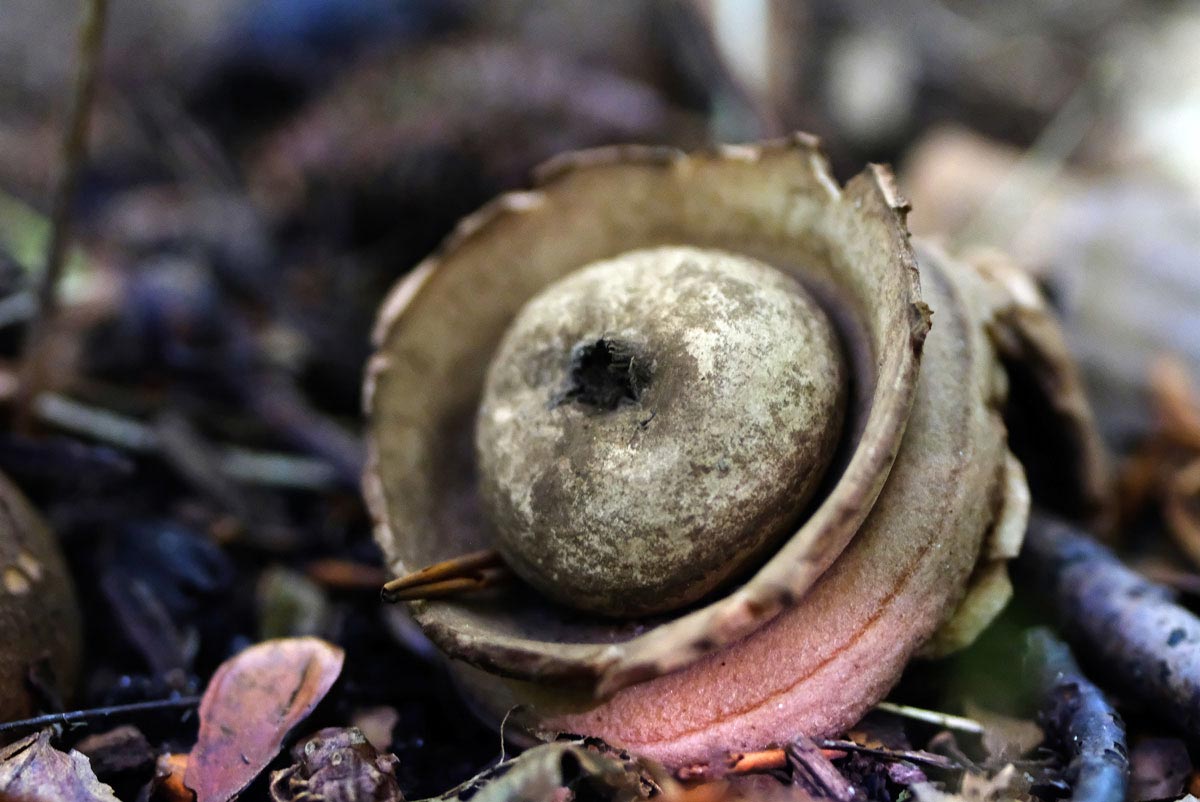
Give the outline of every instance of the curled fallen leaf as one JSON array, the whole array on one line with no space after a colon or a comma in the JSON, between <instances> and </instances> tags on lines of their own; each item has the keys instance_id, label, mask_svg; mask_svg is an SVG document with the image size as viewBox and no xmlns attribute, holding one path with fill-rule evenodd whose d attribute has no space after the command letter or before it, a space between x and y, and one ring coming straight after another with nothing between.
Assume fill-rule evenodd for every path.
<instances>
[{"instance_id":1,"label":"curled fallen leaf","mask_svg":"<svg viewBox=\"0 0 1200 802\"><path fill-rule=\"evenodd\" d=\"M50 729L27 737L0 750L0 799L24 802L119 802L109 786L99 782L86 756L76 751L64 753L50 745Z\"/></svg>"},{"instance_id":2,"label":"curled fallen leaf","mask_svg":"<svg viewBox=\"0 0 1200 802\"><path fill-rule=\"evenodd\" d=\"M357 802L403 802L404 798L399 788L395 772L398 761L394 755L378 751L357 727L322 729L292 749L295 764L272 774L270 786L271 799L275 802L297 802L319 800Z\"/></svg>"},{"instance_id":3,"label":"curled fallen leaf","mask_svg":"<svg viewBox=\"0 0 1200 802\"><path fill-rule=\"evenodd\" d=\"M201 701L199 738L189 757L183 782L195 793L197 802L227 802L251 783L275 757L289 731L308 716L334 683L341 671L345 654L340 649L315 637L270 640L248 648L219 666Z\"/></svg>"},{"instance_id":4,"label":"curled fallen leaf","mask_svg":"<svg viewBox=\"0 0 1200 802\"><path fill-rule=\"evenodd\" d=\"M583 798L595 798L621 802L647 799L665 792L669 799L678 788L658 765L632 757L593 738L574 741L558 741L539 745L511 760L499 763L436 799L445 801L500 802L519 802L523 800L549 800Z\"/></svg>"}]
</instances>

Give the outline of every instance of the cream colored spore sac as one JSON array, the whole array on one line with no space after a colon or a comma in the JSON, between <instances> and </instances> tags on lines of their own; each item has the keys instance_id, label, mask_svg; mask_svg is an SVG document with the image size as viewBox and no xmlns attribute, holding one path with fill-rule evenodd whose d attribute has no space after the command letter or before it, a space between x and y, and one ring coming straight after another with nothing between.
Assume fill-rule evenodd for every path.
<instances>
[{"instance_id":1,"label":"cream colored spore sac","mask_svg":"<svg viewBox=\"0 0 1200 802\"><path fill-rule=\"evenodd\" d=\"M619 617L663 612L694 602L752 565L787 532L814 493L836 446L842 417L844 380L841 354L829 320L796 279L757 260L713 249L665 247L635 251L588 265L549 286L523 306L493 357L478 414L476 440L483 497L505 559L523 578L546 595L577 608Z\"/></svg>"}]
</instances>

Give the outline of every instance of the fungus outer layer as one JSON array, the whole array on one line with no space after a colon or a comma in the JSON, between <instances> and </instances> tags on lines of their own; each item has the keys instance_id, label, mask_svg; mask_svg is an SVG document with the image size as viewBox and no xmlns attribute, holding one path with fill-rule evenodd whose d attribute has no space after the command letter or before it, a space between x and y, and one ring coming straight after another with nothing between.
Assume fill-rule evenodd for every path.
<instances>
[{"instance_id":1,"label":"fungus outer layer","mask_svg":"<svg viewBox=\"0 0 1200 802\"><path fill-rule=\"evenodd\" d=\"M1060 453L1017 453L1075 467L1061 478L1077 497L1102 507L1103 472L1090 417L1052 318L1013 291L1014 284L922 244L921 273L904 222L905 205L884 168L872 167L840 188L810 137L688 156L659 149L620 148L569 155L542 171L538 189L504 196L462 223L443 249L397 286L382 310L367 380L371 461L364 485L388 564L396 574L497 545L498 537L481 494L472 427L497 344L529 298L585 265L664 245L719 251L762 262L799 280L828 314L845 357L845 406L841 441L809 510L753 575L685 611L621 621L580 614L517 583L468 597L413 603L410 611L428 635L450 658L475 698L497 720L518 704L531 731L566 729L604 737L676 767L720 752L779 744L798 734L826 735L850 724L884 695L924 643L941 652L968 643L1002 604L1009 587L999 574L1024 525L1027 497L1023 472L1008 452L1003 412L1013 369L1033 365L1035 380L1014 385L1009 414L1036 409L1041 422L1071 433ZM589 397L643 403L655 380L652 374L612 387L584 387ZM589 359L620 363L640 345L596 348L608 335L583 341ZM596 363L570 360L568 392Z\"/></svg>"}]
</instances>

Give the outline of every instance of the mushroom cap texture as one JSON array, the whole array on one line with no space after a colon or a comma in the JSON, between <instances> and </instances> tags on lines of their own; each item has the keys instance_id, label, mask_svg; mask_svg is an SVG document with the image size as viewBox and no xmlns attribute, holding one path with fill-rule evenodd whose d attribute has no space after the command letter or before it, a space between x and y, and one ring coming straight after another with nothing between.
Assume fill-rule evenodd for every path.
<instances>
[{"instance_id":1,"label":"mushroom cap texture","mask_svg":"<svg viewBox=\"0 0 1200 802\"><path fill-rule=\"evenodd\" d=\"M1042 409L1044 422L1072 433L1069 446L1085 456L1068 478L1091 500L1103 489L1090 418L1053 320L1040 307L1021 300L1009 280L921 245L921 272L904 222L906 208L885 168L873 166L841 187L833 179L813 139L800 135L788 140L687 155L662 149L617 148L569 155L543 169L535 190L503 196L463 222L441 250L397 285L381 311L365 387L371 461L363 484L388 565L396 574L498 544L501 539L481 492L473 425L495 351L524 304L554 282L589 264L652 248L684 246L757 260L798 280L830 319L845 362L844 422L833 458L805 514L756 572L682 611L618 621L557 605L520 583L465 597L413 603L408 609L427 634L448 655L482 707L498 716L521 704L529 730L570 730L600 736L676 767L710 758L715 751L760 748L801 734L828 734L848 725L884 695L926 641L942 652L968 642L1002 603L1009 585L997 576L1023 530L1028 498L1021 466L1008 452L1003 414L1006 401ZM1002 358L1030 368L1011 396Z\"/></svg>"},{"instance_id":2,"label":"mushroom cap texture","mask_svg":"<svg viewBox=\"0 0 1200 802\"><path fill-rule=\"evenodd\" d=\"M662 247L636 251L588 265L547 287L523 307L492 359L478 417L476 441L483 498L505 560L533 587L569 606L609 615L642 615L674 609L699 599L754 562L785 533L814 492L837 444L845 392L840 350L827 317L794 278L759 261L713 249Z\"/></svg>"},{"instance_id":3,"label":"mushroom cap texture","mask_svg":"<svg viewBox=\"0 0 1200 802\"><path fill-rule=\"evenodd\" d=\"M66 694L74 686L82 647L80 617L72 584L54 536L29 502L8 479L0 475L0 645L0 722L31 716L36 702L27 690L30 669L45 660L60 691Z\"/></svg>"}]
</instances>

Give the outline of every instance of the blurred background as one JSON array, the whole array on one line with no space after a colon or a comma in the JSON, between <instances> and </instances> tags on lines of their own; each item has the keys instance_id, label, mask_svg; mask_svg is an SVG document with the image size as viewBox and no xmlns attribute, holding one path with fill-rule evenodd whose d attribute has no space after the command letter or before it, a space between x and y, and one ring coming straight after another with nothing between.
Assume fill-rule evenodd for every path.
<instances>
[{"instance_id":1,"label":"blurred background","mask_svg":"<svg viewBox=\"0 0 1200 802\"><path fill-rule=\"evenodd\" d=\"M1000 246L1045 275L1056 300L1086 334L1076 339L1085 359L1119 359L1110 418L1117 437L1128 437L1137 414L1128 408L1146 350L1166 346L1195 359L1200 339L1196 200L1200 182L1200 62L1194 53L1200 10L1195 4L1068 0L1015 4L960 1L638 0L276 0L112 1L89 161L75 208L94 270L78 281L111 291L168 294L239 317L267 360L318 391L330 411L353 417L369 322L383 289L435 246L457 219L500 191L525 184L531 167L561 150L632 141L692 147L777 136L799 128L820 135L842 179L874 160L895 164L913 204L912 229L963 244ZM10 287L36 266L36 216L47 210L75 62L79 5L69 0L5 0L0 17L0 241ZM138 342L137 326L126 319L92 369L112 373L143 350L190 343ZM1092 355L1096 332L1129 335L1101 339L1103 355ZM221 330L207 310L197 322ZM79 298L100 288L75 286Z\"/></svg>"},{"instance_id":2,"label":"blurred background","mask_svg":"<svg viewBox=\"0 0 1200 802\"><path fill-rule=\"evenodd\" d=\"M1154 418L1147 387L1155 359L1200 376L1200 7L1195 3L1073 0L1002 4L978 0L603 0L111 0L86 162L72 204L74 235L44 373L31 389L36 438L16 427L0 432L0 466L35 496L66 543L92 630L83 701L108 704L183 692L238 646L273 634L320 633L348 646L346 705L389 704L405 722L400 764L445 768L405 778L406 791L437 792L494 754L495 737L473 726L410 632L396 632L404 648L378 633L377 588L382 576L358 495L361 373L375 309L389 286L433 249L459 218L503 190L524 186L534 165L561 151L623 141L693 148L808 131L820 136L842 181L872 161L892 163L913 206L910 227L953 248L998 247L1034 271L1064 318L1110 444L1122 452L1143 440ZM36 303L78 54L81 5L73 0L0 0L0 400L8 411L18 392L18 353Z\"/></svg>"}]
</instances>

